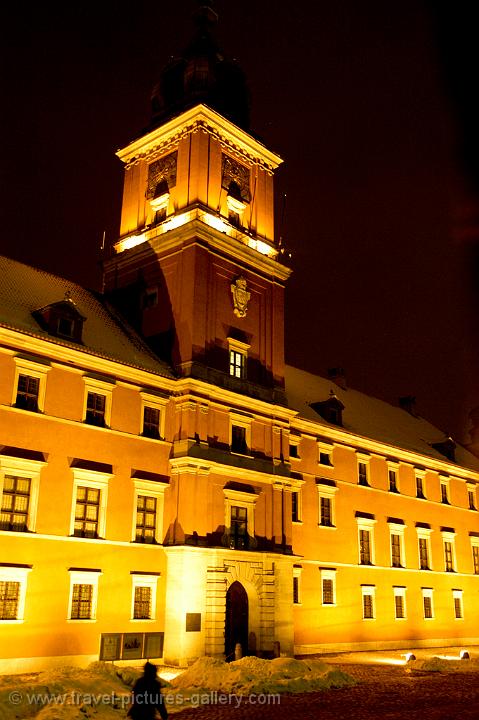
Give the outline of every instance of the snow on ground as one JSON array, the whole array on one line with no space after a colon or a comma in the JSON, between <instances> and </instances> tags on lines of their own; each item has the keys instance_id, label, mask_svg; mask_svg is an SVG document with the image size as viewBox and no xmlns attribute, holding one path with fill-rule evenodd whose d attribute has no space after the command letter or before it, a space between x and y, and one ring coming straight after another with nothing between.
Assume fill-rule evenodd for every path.
<instances>
[{"instance_id":1,"label":"snow on ground","mask_svg":"<svg viewBox=\"0 0 479 720\"><path fill-rule=\"evenodd\" d=\"M22 718L35 718L39 720L75 720L93 718L108 720L125 718L128 707L131 687L140 674L138 669L97 662L84 669L65 667L34 674L0 676L0 720L16 720ZM229 703L234 704L233 696L304 692L354 684L354 680L339 669L334 669L317 659L303 660L280 658L270 661L250 656L228 664L211 658L201 658L164 687L164 695L170 712L201 704L212 704L218 701L218 694L229 697Z\"/></svg>"}]
</instances>

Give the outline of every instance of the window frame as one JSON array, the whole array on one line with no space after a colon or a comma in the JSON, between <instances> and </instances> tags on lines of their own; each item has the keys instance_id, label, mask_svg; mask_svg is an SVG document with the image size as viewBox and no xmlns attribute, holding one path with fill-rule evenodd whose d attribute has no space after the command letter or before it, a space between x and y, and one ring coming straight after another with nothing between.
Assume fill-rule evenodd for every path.
<instances>
[{"instance_id":1,"label":"window frame","mask_svg":"<svg viewBox=\"0 0 479 720\"><path fill-rule=\"evenodd\" d=\"M323 528L336 529L336 522L335 495L339 488L335 485L326 485L321 483L317 483L318 499L318 527ZM322 517L321 500L322 498L330 500L330 510L331 522L330 526L321 522Z\"/></svg>"},{"instance_id":2,"label":"window frame","mask_svg":"<svg viewBox=\"0 0 479 720\"><path fill-rule=\"evenodd\" d=\"M292 512L291 513L292 523L296 525L302 524L302 494L301 489L296 487L291 489L291 508ZM294 509L293 496L296 496L296 518L294 515Z\"/></svg>"},{"instance_id":3,"label":"window frame","mask_svg":"<svg viewBox=\"0 0 479 720\"><path fill-rule=\"evenodd\" d=\"M394 522L388 521L388 525L390 534L390 550L391 568L403 568L407 567L406 561L405 548L405 533L406 525ZM399 536L400 565L393 565L393 556L392 535Z\"/></svg>"},{"instance_id":4,"label":"window frame","mask_svg":"<svg viewBox=\"0 0 479 720\"><path fill-rule=\"evenodd\" d=\"M97 621L98 592L99 578L103 574L101 570L93 569L72 569L68 570L70 577L70 584L67 619L67 623L93 623ZM73 604L73 591L75 585L88 585L92 586L91 610L89 618L72 618Z\"/></svg>"},{"instance_id":5,"label":"window frame","mask_svg":"<svg viewBox=\"0 0 479 720\"><path fill-rule=\"evenodd\" d=\"M435 620L434 603L434 599L433 595L434 591L433 588L421 588L422 597L423 613L423 620ZM430 601L430 609L431 613L430 617L426 615L425 598L428 598Z\"/></svg>"},{"instance_id":6,"label":"window frame","mask_svg":"<svg viewBox=\"0 0 479 720\"><path fill-rule=\"evenodd\" d=\"M28 412L38 412L43 413L45 409L46 383L47 375L52 366L24 358L19 356L14 356L15 370L12 401L11 403L12 407L17 407L16 405L18 390L18 384L20 375L24 375L38 379L39 383L37 399L37 406L36 410L30 410L22 408L17 409Z\"/></svg>"},{"instance_id":7,"label":"window frame","mask_svg":"<svg viewBox=\"0 0 479 720\"><path fill-rule=\"evenodd\" d=\"M320 568L321 601L322 607L335 607L337 603L336 573L337 573L336 569L330 568ZM331 581L332 585L332 602L324 602L324 581Z\"/></svg>"},{"instance_id":8,"label":"window frame","mask_svg":"<svg viewBox=\"0 0 479 720\"><path fill-rule=\"evenodd\" d=\"M0 628L4 625L19 624L25 622L25 609L28 574L33 570L31 566L0 565L0 582L19 582L19 591L16 618L0 619Z\"/></svg>"},{"instance_id":9,"label":"window frame","mask_svg":"<svg viewBox=\"0 0 479 720\"><path fill-rule=\"evenodd\" d=\"M362 600L361 604L362 608L362 617L363 621L371 621L376 620L376 589L375 585L361 585L361 596ZM367 596L371 597L371 616L366 616L365 611L365 597Z\"/></svg>"},{"instance_id":10,"label":"window frame","mask_svg":"<svg viewBox=\"0 0 479 720\"><path fill-rule=\"evenodd\" d=\"M140 436L157 441L165 439L166 417L166 405L168 402L168 398L161 397L148 392L140 391L141 403L140 430ZM148 435L144 435L145 415L145 409L147 407L155 409L159 411L159 419L158 430L159 436L156 438Z\"/></svg>"},{"instance_id":11,"label":"window frame","mask_svg":"<svg viewBox=\"0 0 479 720\"><path fill-rule=\"evenodd\" d=\"M418 566L419 570L432 570L433 565L432 561L431 548L431 534L434 530L430 528L416 527L417 538L418 556ZM425 540L426 544L427 556L427 567L421 567L421 559L420 540Z\"/></svg>"},{"instance_id":12,"label":"window frame","mask_svg":"<svg viewBox=\"0 0 479 720\"><path fill-rule=\"evenodd\" d=\"M454 615L454 620L464 620L464 610L463 593L463 589L452 589ZM457 614L457 610L458 606L460 611L460 615ZM457 606L457 602L459 603Z\"/></svg>"},{"instance_id":13,"label":"window frame","mask_svg":"<svg viewBox=\"0 0 479 720\"><path fill-rule=\"evenodd\" d=\"M403 621L407 620L406 590L406 586L393 586L394 606L394 614L395 620L403 620ZM403 615L398 617L397 613L397 609L396 598L401 596L402 600L402 605Z\"/></svg>"},{"instance_id":14,"label":"window frame","mask_svg":"<svg viewBox=\"0 0 479 720\"><path fill-rule=\"evenodd\" d=\"M394 461L387 461L388 481L388 492L396 494L400 494L399 473L399 463ZM390 473L394 473L395 478L394 489L391 488Z\"/></svg>"},{"instance_id":15,"label":"window frame","mask_svg":"<svg viewBox=\"0 0 479 720\"><path fill-rule=\"evenodd\" d=\"M472 511L477 511L477 496L476 491L477 485L474 483L468 482L466 483L467 495L467 508ZM471 502L471 496L472 498L472 505Z\"/></svg>"},{"instance_id":16,"label":"window frame","mask_svg":"<svg viewBox=\"0 0 479 720\"><path fill-rule=\"evenodd\" d=\"M233 506L242 508L246 508L247 513L246 524L246 531L248 539L254 540L255 536L255 507L259 496L255 493L250 493L239 490L228 488L223 488L225 503L225 531L229 531L231 527L231 510ZM236 551L241 550L237 548L230 548Z\"/></svg>"},{"instance_id":17,"label":"window frame","mask_svg":"<svg viewBox=\"0 0 479 720\"><path fill-rule=\"evenodd\" d=\"M302 566L293 566L293 605L297 606L302 604L302 589L301 584ZM296 588L297 599L295 599L295 586Z\"/></svg>"},{"instance_id":18,"label":"window frame","mask_svg":"<svg viewBox=\"0 0 479 720\"><path fill-rule=\"evenodd\" d=\"M358 564L363 567L374 566L375 564L375 556L374 527L377 522L376 518L368 518L357 516L356 518L358 529ZM362 562L361 559L362 554L361 547L361 532L369 532L369 562Z\"/></svg>"},{"instance_id":19,"label":"window frame","mask_svg":"<svg viewBox=\"0 0 479 720\"><path fill-rule=\"evenodd\" d=\"M447 531L441 530L441 535L443 543L443 547L444 567L445 572L457 572L457 561L456 554L455 541L456 533L451 531ZM447 542L450 546L450 558L451 566L452 567L448 568L448 553L446 546Z\"/></svg>"},{"instance_id":20,"label":"window frame","mask_svg":"<svg viewBox=\"0 0 479 720\"><path fill-rule=\"evenodd\" d=\"M334 468L333 457L333 451L334 447L332 443L328 443L322 440L317 440L318 454L318 463L322 468L326 467L330 468ZM328 462L321 462L321 455L325 455L328 456Z\"/></svg>"},{"instance_id":21,"label":"window frame","mask_svg":"<svg viewBox=\"0 0 479 720\"><path fill-rule=\"evenodd\" d=\"M227 337L228 349L228 376L240 380L247 380L247 375L248 355L251 345L231 337ZM232 367L236 368L236 364L232 364L231 360L232 352L242 357L241 371L241 375L239 378L236 374L231 372Z\"/></svg>"},{"instance_id":22,"label":"window frame","mask_svg":"<svg viewBox=\"0 0 479 720\"><path fill-rule=\"evenodd\" d=\"M109 429L111 425L112 397L113 391L115 387L115 382L102 380L84 375L83 377L84 385L84 397L82 419L83 422L90 427ZM103 425L99 425L87 422L88 396L90 393L98 395L103 395L105 398L104 423Z\"/></svg>"},{"instance_id":23,"label":"window frame","mask_svg":"<svg viewBox=\"0 0 479 720\"><path fill-rule=\"evenodd\" d=\"M131 605L130 622L137 623L147 623L156 621L157 617L157 591L158 581L160 574L151 573L131 572L132 587L131 598ZM147 587L151 590L150 601L150 618L135 618L135 592L137 587Z\"/></svg>"},{"instance_id":24,"label":"window frame","mask_svg":"<svg viewBox=\"0 0 479 720\"><path fill-rule=\"evenodd\" d=\"M359 452L356 452L357 462L357 485L360 487L371 487L370 466L371 456L367 454ZM360 467L362 464L365 468L365 482L361 482Z\"/></svg>"},{"instance_id":25,"label":"window frame","mask_svg":"<svg viewBox=\"0 0 479 720\"><path fill-rule=\"evenodd\" d=\"M479 575L479 536L470 536L471 549L472 559L472 567L474 575Z\"/></svg>"},{"instance_id":26,"label":"window frame","mask_svg":"<svg viewBox=\"0 0 479 720\"><path fill-rule=\"evenodd\" d=\"M450 499L450 480L448 476L441 475L439 476L440 494L440 501L442 504L449 505L451 504ZM444 488L445 492L443 493Z\"/></svg>"},{"instance_id":27,"label":"window frame","mask_svg":"<svg viewBox=\"0 0 479 720\"><path fill-rule=\"evenodd\" d=\"M31 482L30 487L29 502L27 518L27 531L1 530L0 532L10 533L15 532L27 532L32 533L36 531L38 503L40 484L40 474L42 469L47 463L44 461L33 460L4 455L0 455L0 508L2 501L5 476L15 476L30 479Z\"/></svg>"},{"instance_id":28,"label":"window frame","mask_svg":"<svg viewBox=\"0 0 479 720\"><path fill-rule=\"evenodd\" d=\"M416 491L415 495L416 499L422 499L426 500L427 498L425 482L426 471L422 470L416 468L414 472L415 474L415 481Z\"/></svg>"},{"instance_id":29,"label":"window frame","mask_svg":"<svg viewBox=\"0 0 479 720\"><path fill-rule=\"evenodd\" d=\"M113 478L112 474L80 468L71 468L73 474L72 503L70 523L70 536L78 540L85 540L89 541L105 539L106 535L106 521L109 481ZM94 489L98 489L100 493L97 538L86 538L75 534L75 523L77 496L79 487L84 487Z\"/></svg>"},{"instance_id":30,"label":"window frame","mask_svg":"<svg viewBox=\"0 0 479 720\"><path fill-rule=\"evenodd\" d=\"M164 497L165 491L168 486L167 483L161 483L143 478L133 478L134 492L133 514L132 525L132 531L131 540L137 544L163 544L163 535ZM136 530L137 526L136 519L139 496L149 497L153 497L157 500L155 524L155 536L154 534L155 543L141 543L136 538Z\"/></svg>"},{"instance_id":31,"label":"window frame","mask_svg":"<svg viewBox=\"0 0 479 720\"><path fill-rule=\"evenodd\" d=\"M251 453L251 419L234 413L230 413L229 421L229 443L232 454L240 455L249 457ZM238 452L237 450L233 450L233 427L240 427L245 429L245 436L246 452Z\"/></svg>"}]
</instances>

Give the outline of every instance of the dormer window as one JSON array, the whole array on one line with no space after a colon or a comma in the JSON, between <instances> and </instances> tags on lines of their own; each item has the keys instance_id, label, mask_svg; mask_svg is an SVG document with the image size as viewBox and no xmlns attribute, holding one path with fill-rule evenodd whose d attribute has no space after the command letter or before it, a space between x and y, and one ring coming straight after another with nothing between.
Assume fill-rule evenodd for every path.
<instances>
[{"instance_id":1,"label":"dormer window","mask_svg":"<svg viewBox=\"0 0 479 720\"><path fill-rule=\"evenodd\" d=\"M51 335L61 338L80 343L82 342L82 336L83 324L86 319L79 311L75 303L72 299L70 291L66 291L64 300L53 303L33 312L33 316L43 329Z\"/></svg>"},{"instance_id":2,"label":"dormer window","mask_svg":"<svg viewBox=\"0 0 479 720\"><path fill-rule=\"evenodd\" d=\"M311 403L311 408L321 416L325 420L333 425L342 426L343 424L342 417L342 413L345 407L335 394L332 391L328 400L319 402Z\"/></svg>"},{"instance_id":3,"label":"dormer window","mask_svg":"<svg viewBox=\"0 0 479 720\"><path fill-rule=\"evenodd\" d=\"M455 463L455 454L456 444L452 438L449 436L441 441L436 443L432 443L431 446L450 461Z\"/></svg>"}]
</instances>

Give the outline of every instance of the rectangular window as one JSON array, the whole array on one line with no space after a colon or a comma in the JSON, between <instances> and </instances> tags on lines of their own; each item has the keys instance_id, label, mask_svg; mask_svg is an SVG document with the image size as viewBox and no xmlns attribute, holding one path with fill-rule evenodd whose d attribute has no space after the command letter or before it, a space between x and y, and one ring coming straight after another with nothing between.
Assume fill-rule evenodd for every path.
<instances>
[{"instance_id":1,"label":"rectangular window","mask_svg":"<svg viewBox=\"0 0 479 720\"><path fill-rule=\"evenodd\" d=\"M236 506L232 506L231 511L230 546L236 549L243 549L247 547L247 508Z\"/></svg>"},{"instance_id":2,"label":"rectangular window","mask_svg":"<svg viewBox=\"0 0 479 720\"><path fill-rule=\"evenodd\" d=\"M362 590L363 619L374 619L375 615L374 610L374 589L364 588Z\"/></svg>"},{"instance_id":3,"label":"rectangular window","mask_svg":"<svg viewBox=\"0 0 479 720\"><path fill-rule=\"evenodd\" d=\"M300 511L300 495L299 491L292 491L292 522L300 522L301 518Z\"/></svg>"},{"instance_id":4,"label":"rectangular window","mask_svg":"<svg viewBox=\"0 0 479 720\"><path fill-rule=\"evenodd\" d=\"M367 464L363 462L359 462L358 465L358 484L363 486L367 486L369 485L368 480L368 468Z\"/></svg>"},{"instance_id":5,"label":"rectangular window","mask_svg":"<svg viewBox=\"0 0 479 720\"><path fill-rule=\"evenodd\" d=\"M428 541L427 538L419 538L419 563L420 569L426 570L430 569L429 564Z\"/></svg>"},{"instance_id":6,"label":"rectangular window","mask_svg":"<svg viewBox=\"0 0 479 720\"><path fill-rule=\"evenodd\" d=\"M477 545L473 545L472 547L473 561L473 566L474 574L479 574L479 546Z\"/></svg>"},{"instance_id":7,"label":"rectangular window","mask_svg":"<svg viewBox=\"0 0 479 720\"><path fill-rule=\"evenodd\" d=\"M369 530L361 529L359 530L360 552L360 564L367 565L372 564L371 543L371 533Z\"/></svg>"},{"instance_id":8,"label":"rectangular window","mask_svg":"<svg viewBox=\"0 0 479 720\"><path fill-rule=\"evenodd\" d=\"M332 514L332 497L325 497L321 496L320 499L320 525L329 527L333 527Z\"/></svg>"},{"instance_id":9,"label":"rectangular window","mask_svg":"<svg viewBox=\"0 0 479 720\"><path fill-rule=\"evenodd\" d=\"M474 510L476 510L475 501L475 494L473 490L468 490L468 497L469 509Z\"/></svg>"},{"instance_id":10,"label":"rectangular window","mask_svg":"<svg viewBox=\"0 0 479 720\"><path fill-rule=\"evenodd\" d=\"M444 541L445 570L448 572L454 571L453 554L453 547L452 542L448 541Z\"/></svg>"},{"instance_id":11,"label":"rectangular window","mask_svg":"<svg viewBox=\"0 0 479 720\"><path fill-rule=\"evenodd\" d=\"M299 457L298 446L297 444L291 444L290 442L289 449L289 457L292 458L297 458Z\"/></svg>"},{"instance_id":12,"label":"rectangular window","mask_svg":"<svg viewBox=\"0 0 479 720\"><path fill-rule=\"evenodd\" d=\"M230 356L229 375L241 379L245 379L246 359L244 354L235 350L230 350Z\"/></svg>"},{"instance_id":13,"label":"rectangular window","mask_svg":"<svg viewBox=\"0 0 479 720\"><path fill-rule=\"evenodd\" d=\"M444 504L449 504L448 491L448 487L446 483L442 482L441 482L440 486L441 492L441 502Z\"/></svg>"},{"instance_id":14,"label":"rectangular window","mask_svg":"<svg viewBox=\"0 0 479 720\"><path fill-rule=\"evenodd\" d=\"M137 542L150 543L154 543L156 538L157 499L156 497L138 495L137 500L136 527L136 531L135 538Z\"/></svg>"},{"instance_id":15,"label":"rectangular window","mask_svg":"<svg viewBox=\"0 0 479 720\"><path fill-rule=\"evenodd\" d=\"M39 378L21 374L19 374L18 379L16 402L16 407L27 410L37 412L38 410L38 402L40 383Z\"/></svg>"},{"instance_id":16,"label":"rectangular window","mask_svg":"<svg viewBox=\"0 0 479 720\"><path fill-rule=\"evenodd\" d=\"M10 476L4 476L3 491L1 500L0 529L9 531L26 532L28 528L28 518L30 499L31 478Z\"/></svg>"},{"instance_id":17,"label":"rectangular window","mask_svg":"<svg viewBox=\"0 0 479 720\"><path fill-rule=\"evenodd\" d=\"M247 445L246 434L246 428L241 426L236 425L232 425L231 432L231 451L237 453L243 454L247 454L248 449Z\"/></svg>"},{"instance_id":18,"label":"rectangular window","mask_svg":"<svg viewBox=\"0 0 479 720\"><path fill-rule=\"evenodd\" d=\"M389 491L392 492L396 493L398 492L397 481L397 474L395 470L390 469L388 472L389 484Z\"/></svg>"},{"instance_id":19,"label":"rectangular window","mask_svg":"<svg viewBox=\"0 0 479 720\"><path fill-rule=\"evenodd\" d=\"M293 576L293 604L298 604L300 603L299 584L299 580L300 580L298 576Z\"/></svg>"},{"instance_id":20,"label":"rectangular window","mask_svg":"<svg viewBox=\"0 0 479 720\"><path fill-rule=\"evenodd\" d=\"M391 534L391 547L392 567L402 567L401 556L401 535L393 533L395 534Z\"/></svg>"},{"instance_id":21,"label":"rectangular window","mask_svg":"<svg viewBox=\"0 0 479 720\"><path fill-rule=\"evenodd\" d=\"M432 593L433 593L432 589L426 588L422 588L423 600L423 610L425 619L432 619L434 616L433 600Z\"/></svg>"},{"instance_id":22,"label":"rectangular window","mask_svg":"<svg viewBox=\"0 0 479 720\"><path fill-rule=\"evenodd\" d=\"M143 436L154 439L160 439L160 408L145 405L143 411Z\"/></svg>"},{"instance_id":23,"label":"rectangular window","mask_svg":"<svg viewBox=\"0 0 479 720\"><path fill-rule=\"evenodd\" d=\"M323 579L322 596L322 600L323 604L333 604L333 579Z\"/></svg>"},{"instance_id":24,"label":"rectangular window","mask_svg":"<svg viewBox=\"0 0 479 720\"><path fill-rule=\"evenodd\" d=\"M331 454L327 452L320 452L319 457L319 462L321 465L330 466L332 465L331 460Z\"/></svg>"},{"instance_id":25,"label":"rectangular window","mask_svg":"<svg viewBox=\"0 0 479 720\"><path fill-rule=\"evenodd\" d=\"M134 608L133 619L151 619L151 610L152 588L149 586L145 586L137 585L134 589Z\"/></svg>"},{"instance_id":26,"label":"rectangular window","mask_svg":"<svg viewBox=\"0 0 479 720\"><path fill-rule=\"evenodd\" d=\"M104 395L92 392L88 392L87 399L87 403L85 423L101 427L105 426L106 397Z\"/></svg>"},{"instance_id":27,"label":"rectangular window","mask_svg":"<svg viewBox=\"0 0 479 720\"><path fill-rule=\"evenodd\" d=\"M422 476L416 475L416 497L421 499L425 499L424 488L424 480Z\"/></svg>"},{"instance_id":28,"label":"rectangular window","mask_svg":"<svg viewBox=\"0 0 479 720\"><path fill-rule=\"evenodd\" d=\"M454 610L455 619L463 619L463 612L462 591L460 590L453 590L453 594Z\"/></svg>"},{"instance_id":29,"label":"rectangular window","mask_svg":"<svg viewBox=\"0 0 479 720\"><path fill-rule=\"evenodd\" d=\"M70 619L80 620L87 619L92 619L93 585L87 584L73 584Z\"/></svg>"},{"instance_id":30,"label":"rectangular window","mask_svg":"<svg viewBox=\"0 0 479 720\"><path fill-rule=\"evenodd\" d=\"M100 489L89 487L78 486L77 491L75 509L74 536L81 537L94 538L98 537L98 528L100 508Z\"/></svg>"},{"instance_id":31,"label":"rectangular window","mask_svg":"<svg viewBox=\"0 0 479 720\"><path fill-rule=\"evenodd\" d=\"M14 620L18 619L18 613L20 598L21 583L17 581L0 581L0 620Z\"/></svg>"},{"instance_id":32,"label":"rectangular window","mask_svg":"<svg viewBox=\"0 0 479 720\"><path fill-rule=\"evenodd\" d=\"M322 605L336 605L336 586L335 588L336 580L336 569L326 569L321 569L321 589Z\"/></svg>"},{"instance_id":33,"label":"rectangular window","mask_svg":"<svg viewBox=\"0 0 479 720\"><path fill-rule=\"evenodd\" d=\"M405 619L405 599L403 594L397 593L395 592L394 598L395 604L395 619Z\"/></svg>"}]
</instances>

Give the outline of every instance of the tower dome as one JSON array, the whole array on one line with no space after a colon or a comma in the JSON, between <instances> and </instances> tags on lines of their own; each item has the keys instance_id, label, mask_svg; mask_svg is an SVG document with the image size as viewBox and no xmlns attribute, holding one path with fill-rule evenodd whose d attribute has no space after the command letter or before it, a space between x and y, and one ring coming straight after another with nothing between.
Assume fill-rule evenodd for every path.
<instances>
[{"instance_id":1,"label":"tower dome","mask_svg":"<svg viewBox=\"0 0 479 720\"><path fill-rule=\"evenodd\" d=\"M244 74L236 62L225 59L218 46L214 33L218 17L210 2L206 1L201 3L194 16L195 31L192 39L180 57L172 58L162 71L159 82L155 87L152 94L152 124L155 126L199 103L204 103L245 130L249 130L249 99Z\"/></svg>"}]
</instances>

